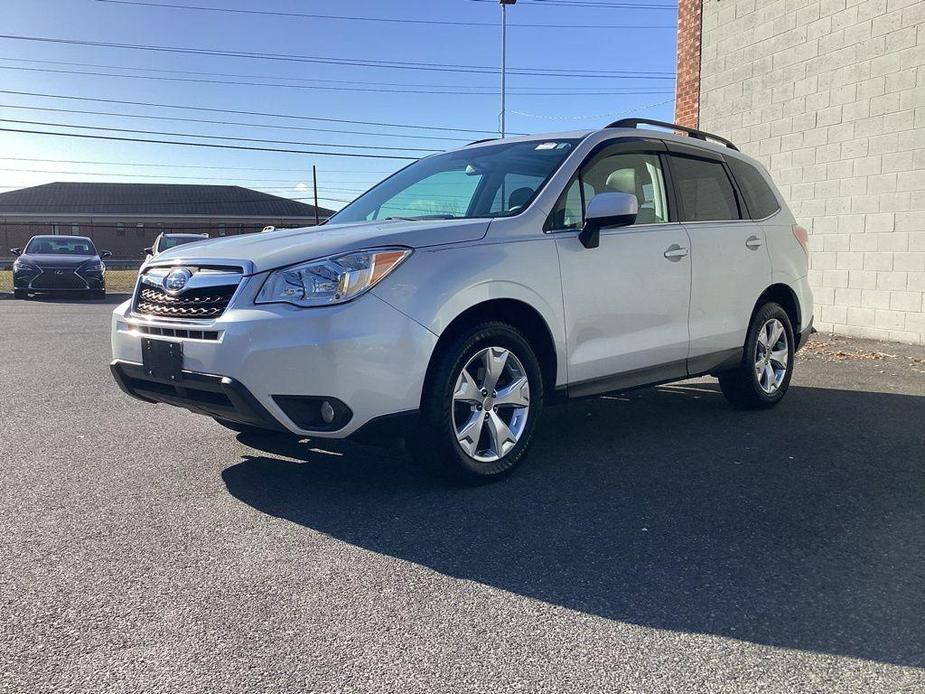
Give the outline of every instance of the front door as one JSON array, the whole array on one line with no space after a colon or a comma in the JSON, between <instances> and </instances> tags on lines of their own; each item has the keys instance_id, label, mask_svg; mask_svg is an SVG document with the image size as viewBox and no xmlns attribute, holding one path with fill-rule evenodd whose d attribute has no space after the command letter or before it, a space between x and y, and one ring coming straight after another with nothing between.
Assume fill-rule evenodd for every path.
<instances>
[{"instance_id":1,"label":"front door","mask_svg":"<svg viewBox=\"0 0 925 694\"><path fill-rule=\"evenodd\" d=\"M582 395L684 377L688 352L688 316L691 276L688 233L669 210L669 194L664 173L665 147L659 140L618 143L607 147L584 164L553 210L547 229L560 235L557 241L566 320L569 394ZM586 249L577 238L585 209L594 194L605 192L624 192L636 195L640 206L635 225L601 230L599 248Z\"/></svg>"}]
</instances>

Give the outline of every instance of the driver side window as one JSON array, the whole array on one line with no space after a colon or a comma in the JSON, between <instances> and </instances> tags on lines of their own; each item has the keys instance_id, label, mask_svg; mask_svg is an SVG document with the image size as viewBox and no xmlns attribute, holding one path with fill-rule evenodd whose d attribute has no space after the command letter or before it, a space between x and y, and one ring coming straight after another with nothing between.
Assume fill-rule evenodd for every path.
<instances>
[{"instance_id":1,"label":"driver side window","mask_svg":"<svg viewBox=\"0 0 925 694\"><path fill-rule=\"evenodd\" d=\"M620 152L609 155L605 151L581 169L578 175L567 187L554 208L546 225L547 230L579 229L583 226L585 209L592 198L598 193L611 192L621 192L633 195L638 199L639 210L635 224L651 224L669 222L666 187L658 154Z\"/></svg>"}]
</instances>

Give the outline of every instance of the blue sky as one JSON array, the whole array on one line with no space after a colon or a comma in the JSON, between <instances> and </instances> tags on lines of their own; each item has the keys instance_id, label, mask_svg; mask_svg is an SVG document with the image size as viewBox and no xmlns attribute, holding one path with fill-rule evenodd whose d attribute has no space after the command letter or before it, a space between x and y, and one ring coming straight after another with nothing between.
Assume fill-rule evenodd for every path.
<instances>
[{"instance_id":1,"label":"blue sky","mask_svg":"<svg viewBox=\"0 0 925 694\"><path fill-rule=\"evenodd\" d=\"M55 125L16 124L11 120L316 143L328 146L242 143L255 146L413 156L450 148L496 131L499 111L497 74L468 74L466 65L497 69L500 49L498 4L479 0L405 0L401 2L294 0L137 0L137 4L76 0L4 0L2 34L97 42L111 42L368 61L392 61L420 65L465 66L419 70L145 51L0 38L0 90L423 126L440 130L388 127L161 108L0 93L0 127L195 141L190 138L73 129ZM592 77L528 74L508 76L508 132L543 132L597 127L624 114L672 119L677 15L671 0L524 0L508 10L508 67L537 73L595 71ZM0 132L0 190L61 180L238 184L293 198L307 197L313 163L318 167L321 204L336 209L359 192L408 161L183 147ZM486 23L490 26L382 22L252 14L147 6L143 3L424 21ZM126 117L125 114L242 122L234 125ZM262 125L360 131L364 134L256 127ZM630 72L632 79L603 76L600 72ZM486 133L452 132L443 128L481 129ZM578 25L658 28L569 28ZM218 83L214 81L270 83L283 86ZM71 112L40 111L33 107L75 110ZM549 24L553 27L529 28L517 24ZM86 111L107 111L121 115L93 115ZM62 72L108 72L106 76ZM364 149L360 147L394 147L398 150Z\"/></svg>"}]
</instances>

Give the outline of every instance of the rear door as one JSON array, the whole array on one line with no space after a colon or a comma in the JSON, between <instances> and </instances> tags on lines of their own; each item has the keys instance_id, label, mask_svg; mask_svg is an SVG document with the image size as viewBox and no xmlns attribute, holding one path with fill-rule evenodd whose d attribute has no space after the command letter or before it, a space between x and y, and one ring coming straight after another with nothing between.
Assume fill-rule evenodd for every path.
<instances>
[{"instance_id":1,"label":"rear door","mask_svg":"<svg viewBox=\"0 0 925 694\"><path fill-rule=\"evenodd\" d=\"M744 344L746 331L756 300L770 284L771 267L763 228L749 220L739 192L722 156L710 150L669 142L670 162L681 220L691 239L690 355L688 368L691 373L700 373L711 369L727 360L736 360L738 351Z\"/></svg>"},{"instance_id":2,"label":"rear door","mask_svg":"<svg viewBox=\"0 0 925 694\"><path fill-rule=\"evenodd\" d=\"M635 138L605 145L589 157L565 191L550 216L546 230L556 235L562 284L568 348L569 394L578 396L685 376L688 350L688 309L691 277L688 234L674 215L665 167L667 151L662 140ZM596 193L617 191L636 195L640 209L635 225L601 230L599 248L585 248L577 238L587 205Z\"/></svg>"}]
</instances>

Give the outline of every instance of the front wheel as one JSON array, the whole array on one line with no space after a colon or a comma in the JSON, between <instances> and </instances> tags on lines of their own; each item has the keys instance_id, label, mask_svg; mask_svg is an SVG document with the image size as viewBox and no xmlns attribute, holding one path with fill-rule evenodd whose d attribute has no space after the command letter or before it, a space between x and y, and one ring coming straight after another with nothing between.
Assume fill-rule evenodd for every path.
<instances>
[{"instance_id":1,"label":"front wheel","mask_svg":"<svg viewBox=\"0 0 925 694\"><path fill-rule=\"evenodd\" d=\"M723 394L733 406L745 409L762 409L774 406L783 398L789 387L793 368L795 345L793 330L787 313L777 303L766 303L756 312L749 327L740 366L736 369L719 375L719 381Z\"/></svg>"},{"instance_id":2,"label":"front wheel","mask_svg":"<svg viewBox=\"0 0 925 694\"><path fill-rule=\"evenodd\" d=\"M478 483L496 479L508 473L523 459L532 438L543 403L543 384L539 363L530 345L519 331L505 323L488 321L461 334L437 354L422 400L421 432L408 438L409 446L417 459L459 481Z\"/></svg>"},{"instance_id":3,"label":"front wheel","mask_svg":"<svg viewBox=\"0 0 925 694\"><path fill-rule=\"evenodd\" d=\"M28 299L28 291L24 289L14 289L14 299Z\"/></svg>"}]
</instances>

